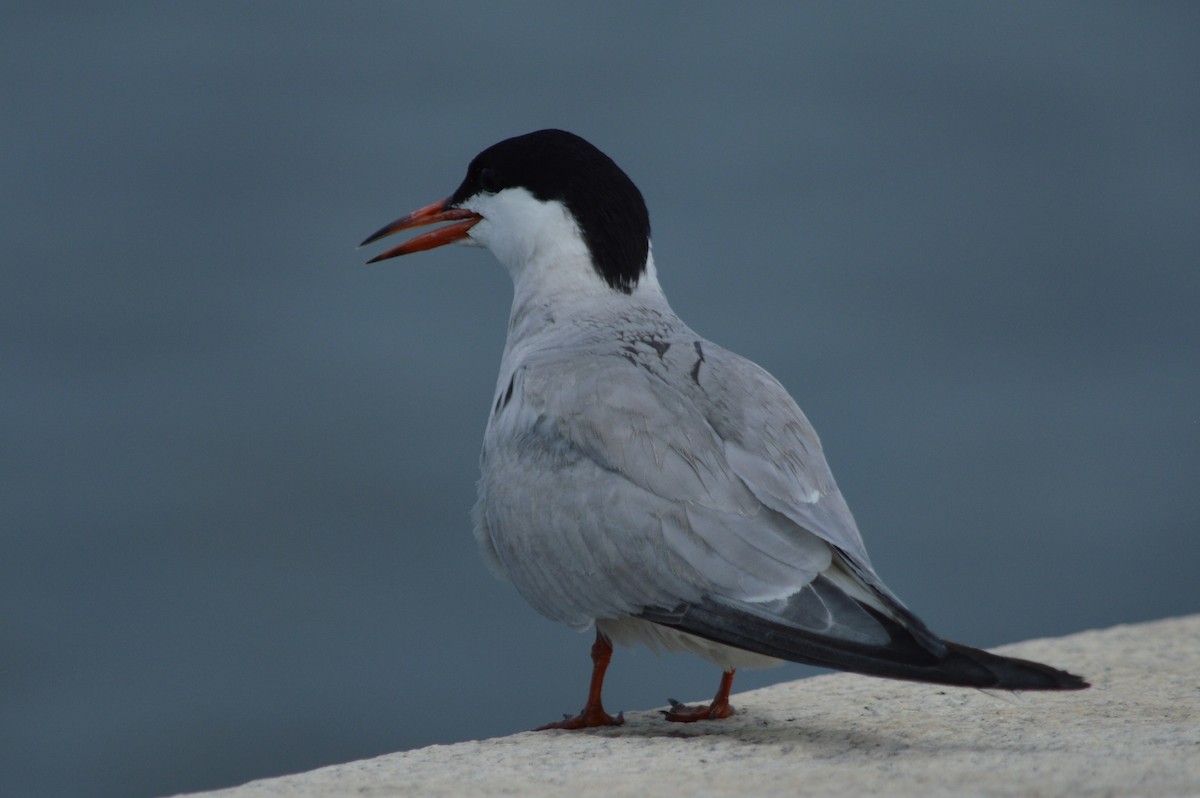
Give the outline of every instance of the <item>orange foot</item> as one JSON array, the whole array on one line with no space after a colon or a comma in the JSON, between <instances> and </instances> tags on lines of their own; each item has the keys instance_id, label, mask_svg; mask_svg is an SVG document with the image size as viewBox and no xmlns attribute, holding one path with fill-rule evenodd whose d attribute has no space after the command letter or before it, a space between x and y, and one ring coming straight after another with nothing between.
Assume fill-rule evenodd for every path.
<instances>
[{"instance_id":1,"label":"orange foot","mask_svg":"<svg viewBox=\"0 0 1200 798\"><path fill-rule=\"evenodd\" d=\"M673 699L668 699L672 709L662 711L667 721L685 723L706 720L715 720L724 719L736 714L734 709L727 701L723 702L714 701L710 704L693 707L687 706Z\"/></svg>"},{"instance_id":2,"label":"orange foot","mask_svg":"<svg viewBox=\"0 0 1200 798\"><path fill-rule=\"evenodd\" d=\"M623 713L619 713L615 718L607 714L602 707L586 707L578 714L573 716L565 715L564 720L550 723L537 727L534 731L539 731L557 729L572 730L595 727L619 726L624 724Z\"/></svg>"}]
</instances>

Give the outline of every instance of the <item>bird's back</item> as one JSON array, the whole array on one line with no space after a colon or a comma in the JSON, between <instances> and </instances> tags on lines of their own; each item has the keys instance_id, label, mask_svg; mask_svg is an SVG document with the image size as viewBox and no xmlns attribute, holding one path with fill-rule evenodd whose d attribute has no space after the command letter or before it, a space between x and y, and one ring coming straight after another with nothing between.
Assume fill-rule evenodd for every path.
<instances>
[{"instance_id":1,"label":"bird's back","mask_svg":"<svg viewBox=\"0 0 1200 798\"><path fill-rule=\"evenodd\" d=\"M551 335L509 342L485 439L479 509L481 543L500 569L541 612L578 627L615 614L636 614L648 607L667 608L715 594L742 601L784 600L830 568L835 557L852 557L866 573L872 574L858 531L827 466L816 433L786 391L762 368L698 336L670 312L658 307L625 308L616 319L573 317Z\"/></svg>"}]
</instances>

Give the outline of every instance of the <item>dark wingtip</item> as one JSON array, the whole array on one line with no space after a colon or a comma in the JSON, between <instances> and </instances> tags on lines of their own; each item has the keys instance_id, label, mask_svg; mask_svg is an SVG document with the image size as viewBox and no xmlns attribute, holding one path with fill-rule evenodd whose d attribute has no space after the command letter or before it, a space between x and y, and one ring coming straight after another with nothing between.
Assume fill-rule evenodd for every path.
<instances>
[{"instance_id":1,"label":"dark wingtip","mask_svg":"<svg viewBox=\"0 0 1200 798\"><path fill-rule=\"evenodd\" d=\"M951 671L982 669L994 678L994 684L980 686L1014 690L1078 690L1090 688L1091 684L1079 676L1038 662L999 655L948 641L944 641L950 654L943 661L943 667Z\"/></svg>"},{"instance_id":2,"label":"dark wingtip","mask_svg":"<svg viewBox=\"0 0 1200 798\"><path fill-rule=\"evenodd\" d=\"M1076 690L1087 689L1091 687L1091 683L1082 677L1069 672L1056 669L1049 669L1054 671L1056 678L1056 685L1051 689L1064 690Z\"/></svg>"},{"instance_id":3,"label":"dark wingtip","mask_svg":"<svg viewBox=\"0 0 1200 798\"><path fill-rule=\"evenodd\" d=\"M939 641L945 647L938 653L921 645L907 628L863 605L865 611L872 614L891 639L885 644L865 644L802 628L785 620L750 611L745 605L721 604L707 599L699 603L684 605L671 611L645 610L638 617L724 644L772 657L881 677L985 689L1030 690L1081 690L1091 686L1083 678L1044 664L995 654L949 641Z\"/></svg>"}]
</instances>

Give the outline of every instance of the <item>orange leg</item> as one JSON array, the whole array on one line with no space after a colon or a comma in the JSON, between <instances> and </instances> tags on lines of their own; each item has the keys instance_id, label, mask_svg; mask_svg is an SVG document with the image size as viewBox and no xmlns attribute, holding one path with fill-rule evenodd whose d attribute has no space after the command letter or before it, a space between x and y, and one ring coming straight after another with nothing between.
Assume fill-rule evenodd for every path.
<instances>
[{"instance_id":1,"label":"orange leg","mask_svg":"<svg viewBox=\"0 0 1200 798\"><path fill-rule=\"evenodd\" d=\"M601 702L601 693L604 676L612 655L612 646L610 641L597 630L596 639L591 649L593 668L587 701L580 713L574 716L566 716L564 720L540 726L536 730L564 729L568 730L604 726L618 726L624 723L623 714L619 714L614 718L606 713Z\"/></svg>"},{"instance_id":2,"label":"orange leg","mask_svg":"<svg viewBox=\"0 0 1200 798\"><path fill-rule=\"evenodd\" d=\"M735 670L732 669L723 673L719 688L711 704L694 707L688 707L673 699L668 699L672 709L663 712L666 720L674 722L691 722L703 720L715 720L727 718L735 714L735 709L728 703Z\"/></svg>"}]
</instances>

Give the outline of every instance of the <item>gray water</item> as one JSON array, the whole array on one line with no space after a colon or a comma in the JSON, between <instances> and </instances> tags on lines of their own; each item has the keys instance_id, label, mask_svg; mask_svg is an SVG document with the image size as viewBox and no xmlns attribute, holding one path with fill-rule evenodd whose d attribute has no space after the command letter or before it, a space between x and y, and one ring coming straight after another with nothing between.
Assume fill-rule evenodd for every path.
<instances>
[{"instance_id":1,"label":"gray water","mask_svg":"<svg viewBox=\"0 0 1200 798\"><path fill-rule=\"evenodd\" d=\"M455 247L367 268L354 245L385 222L453 191L473 154L498 139L552 125L579 132L618 160L648 197L661 279L678 312L704 335L767 366L793 392L817 427L880 573L942 635L982 646L1200 611L1200 490L1200 8L1195 4L945 4L747 4L708 14L689 4L328 4L227 3L13 8L0 12L3 288L0 299L0 795L146 796L209 788L402 749L524 730L582 705L590 640L538 617L477 558L468 521L478 454L511 296L507 277L486 252ZM712 694L717 668L688 657L617 651L606 692L610 709L641 709ZM788 666L737 677L740 690L813 673Z\"/></svg>"}]
</instances>

